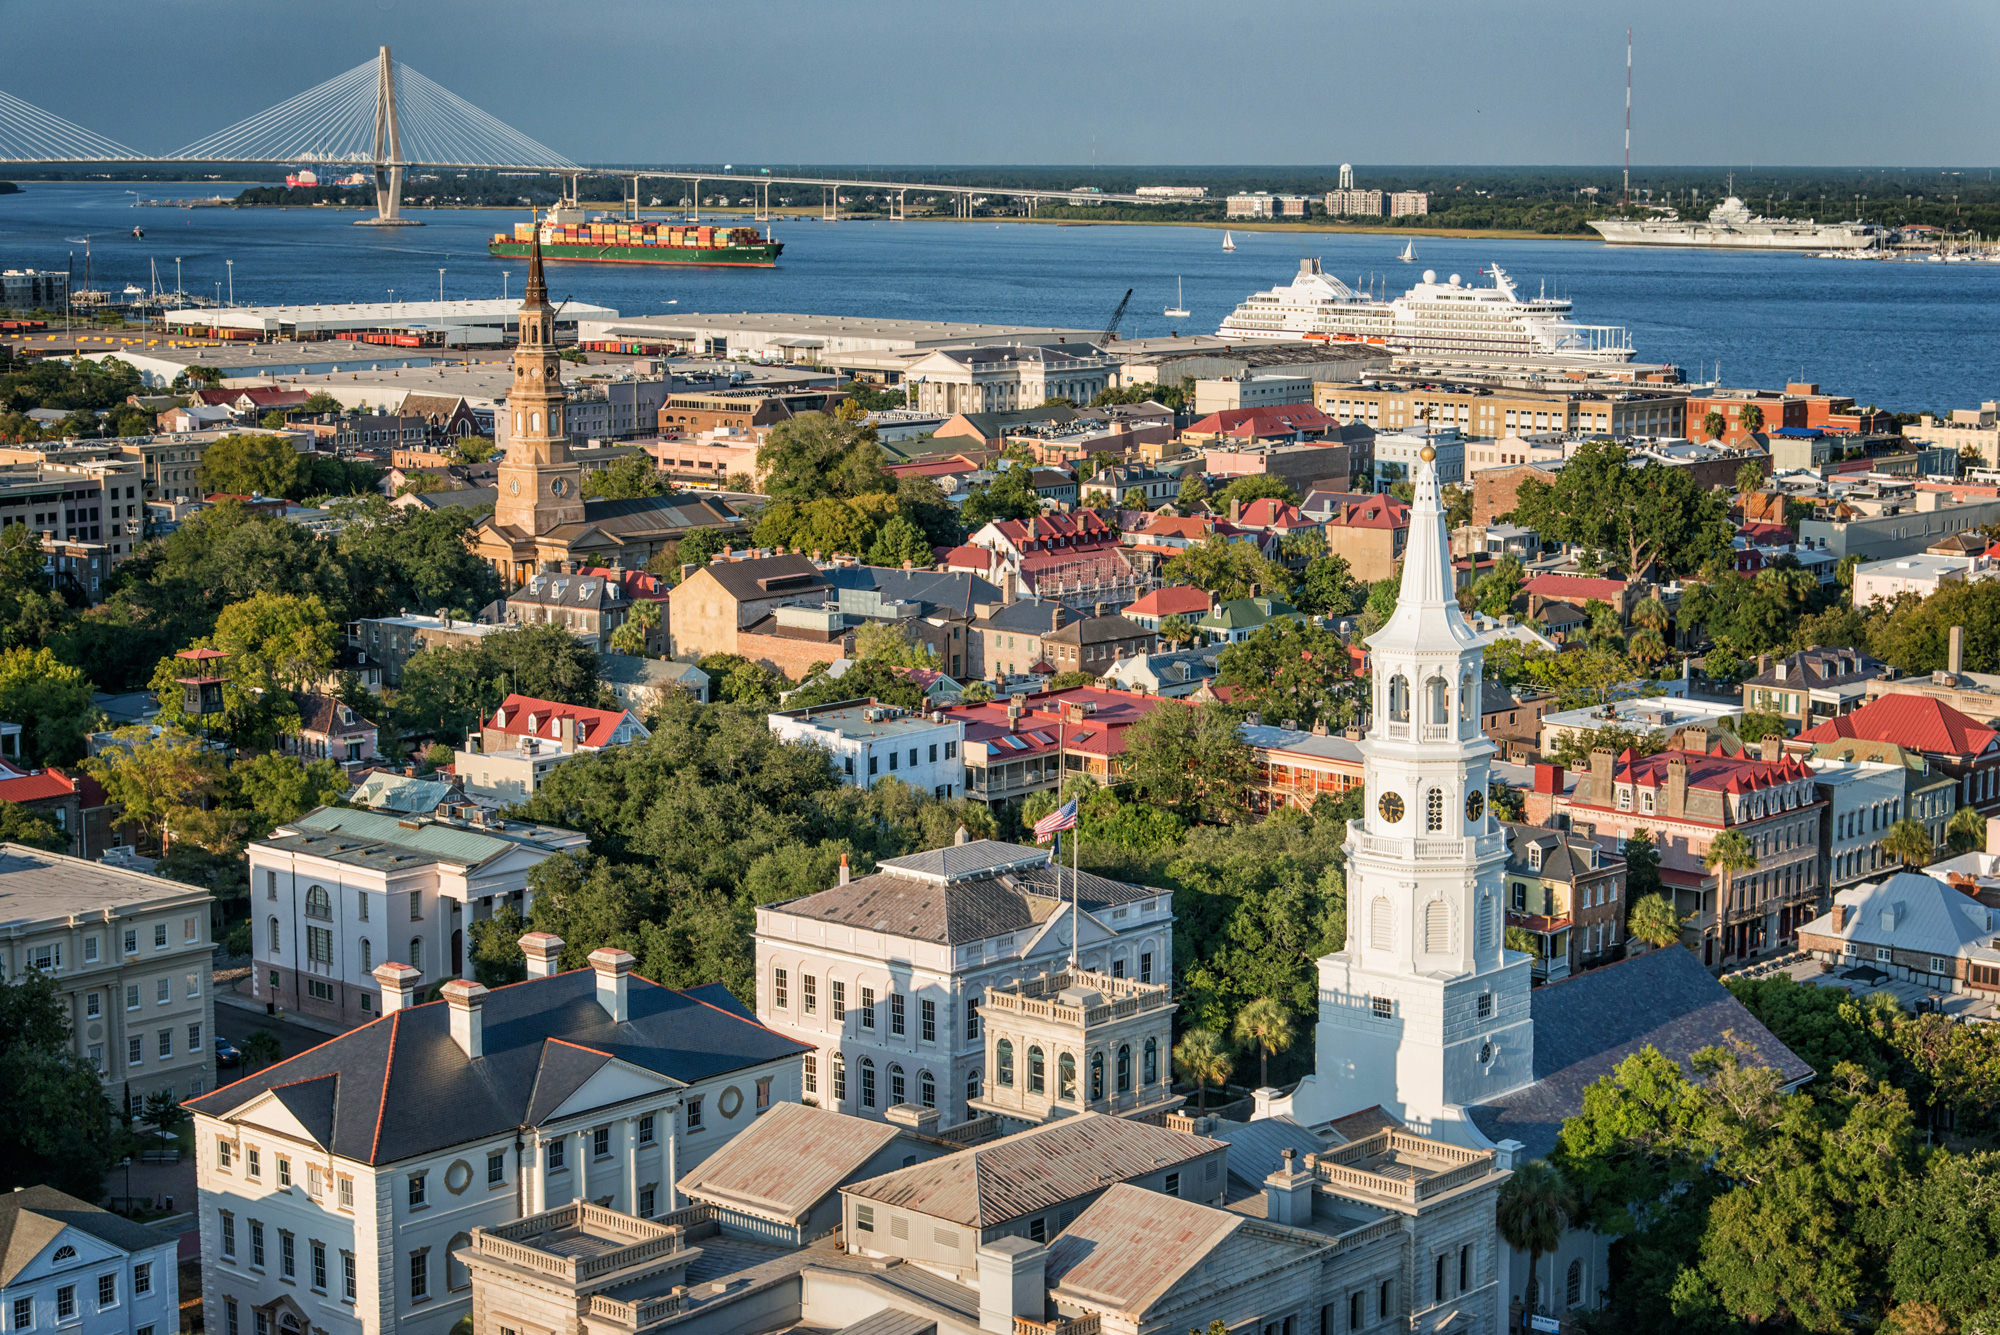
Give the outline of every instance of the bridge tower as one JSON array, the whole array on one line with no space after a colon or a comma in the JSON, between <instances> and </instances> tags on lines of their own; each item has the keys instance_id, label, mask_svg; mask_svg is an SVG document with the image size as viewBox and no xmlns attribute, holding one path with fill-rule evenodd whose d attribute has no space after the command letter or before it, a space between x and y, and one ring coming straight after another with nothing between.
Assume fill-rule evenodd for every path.
<instances>
[{"instance_id":1,"label":"bridge tower","mask_svg":"<svg viewBox=\"0 0 2000 1335\"><path fill-rule=\"evenodd\" d=\"M374 166L377 217L357 220L356 226L422 226L421 220L405 218L400 215L403 168L394 67L389 46L379 47L375 109Z\"/></svg>"}]
</instances>

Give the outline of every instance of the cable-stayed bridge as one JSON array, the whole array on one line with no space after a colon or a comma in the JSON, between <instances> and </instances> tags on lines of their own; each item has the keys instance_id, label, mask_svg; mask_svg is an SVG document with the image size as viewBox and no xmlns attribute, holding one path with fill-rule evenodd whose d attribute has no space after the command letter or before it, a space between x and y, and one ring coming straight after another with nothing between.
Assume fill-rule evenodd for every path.
<instances>
[{"instance_id":1,"label":"cable-stayed bridge","mask_svg":"<svg viewBox=\"0 0 2000 1335\"><path fill-rule=\"evenodd\" d=\"M975 197L996 196L1022 200L1031 212L1037 202L1159 204L1160 200L1137 195L759 173L753 176L674 170L587 170L392 58L386 45L375 58L248 118L165 154L137 150L0 90L0 165L183 164L333 165L371 168L375 183L377 210L363 225L417 225L399 212L404 171L414 168L545 172L570 177L570 202L574 202L576 179L584 174L621 176L633 182L629 206L637 213L640 181L658 179L686 182L697 211L703 180L750 186L760 217L769 215L771 186L792 185L820 189L822 216L838 220L842 189L891 195L890 216L904 217L909 192L952 196L961 216L970 216Z\"/></svg>"}]
</instances>

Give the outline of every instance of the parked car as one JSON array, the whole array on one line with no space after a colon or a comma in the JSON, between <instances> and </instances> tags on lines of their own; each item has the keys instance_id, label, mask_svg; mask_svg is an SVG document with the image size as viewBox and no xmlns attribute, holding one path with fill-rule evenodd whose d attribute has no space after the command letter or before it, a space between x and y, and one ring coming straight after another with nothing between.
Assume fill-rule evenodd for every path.
<instances>
[{"instance_id":1,"label":"parked car","mask_svg":"<svg viewBox=\"0 0 2000 1335\"><path fill-rule=\"evenodd\" d=\"M225 1038L218 1035L214 1038L215 1056L218 1068L239 1065L242 1060L242 1052Z\"/></svg>"}]
</instances>

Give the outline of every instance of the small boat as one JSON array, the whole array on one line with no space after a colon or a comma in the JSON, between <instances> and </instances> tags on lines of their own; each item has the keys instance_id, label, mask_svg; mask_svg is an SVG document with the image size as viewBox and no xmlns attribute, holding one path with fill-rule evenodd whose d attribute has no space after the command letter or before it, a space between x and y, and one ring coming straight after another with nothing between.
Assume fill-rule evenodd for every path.
<instances>
[{"instance_id":1,"label":"small boat","mask_svg":"<svg viewBox=\"0 0 2000 1335\"><path fill-rule=\"evenodd\" d=\"M1177 292L1176 301L1174 305L1165 309L1163 313L1166 317L1183 318L1190 316L1191 312L1184 307L1181 291L1181 279L1177 275Z\"/></svg>"},{"instance_id":2,"label":"small boat","mask_svg":"<svg viewBox=\"0 0 2000 1335\"><path fill-rule=\"evenodd\" d=\"M1411 239L1406 244L1398 259L1404 262L1415 262L1418 258L1414 249L1414 243Z\"/></svg>"},{"instance_id":3,"label":"small boat","mask_svg":"<svg viewBox=\"0 0 2000 1335\"><path fill-rule=\"evenodd\" d=\"M144 235L143 227L139 226L135 226L130 233L134 238L143 239Z\"/></svg>"},{"instance_id":4,"label":"small boat","mask_svg":"<svg viewBox=\"0 0 2000 1335\"><path fill-rule=\"evenodd\" d=\"M1227 252L1232 252L1237 248L1230 233L1226 230L1222 245L1223 250Z\"/></svg>"}]
</instances>

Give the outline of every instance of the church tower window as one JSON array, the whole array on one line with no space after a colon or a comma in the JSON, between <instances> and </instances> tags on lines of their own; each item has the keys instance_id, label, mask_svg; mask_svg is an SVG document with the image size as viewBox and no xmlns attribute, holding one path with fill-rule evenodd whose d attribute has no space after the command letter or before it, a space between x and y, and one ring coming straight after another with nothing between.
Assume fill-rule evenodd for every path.
<instances>
[{"instance_id":1,"label":"church tower window","mask_svg":"<svg viewBox=\"0 0 2000 1335\"><path fill-rule=\"evenodd\" d=\"M1442 789L1434 786L1426 793L1426 831L1437 832L1444 830L1444 794Z\"/></svg>"},{"instance_id":2,"label":"church tower window","mask_svg":"<svg viewBox=\"0 0 2000 1335\"><path fill-rule=\"evenodd\" d=\"M1376 897L1371 904L1370 926L1371 936L1370 943L1372 950L1387 951L1393 949L1393 909L1388 897Z\"/></svg>"},{"instance_id":3,"label":"church tower window","mask_svg":"<svg viewBox=\"0 0 2000 1335\"><path fill-rule=\"evenodd\" d=\"M1409 718L1409 683L1404 676L1398 674L1391 677L1388 690L1388 715L1391 722L1407 722Z\"/></svg>"},{"instance_id":4,"label":"church tower window","mask_svg":"<svg viewBox=\"0 0 2000 1335\"><path fill-rule=\"evenodd\" d=\"M1425 948L1427 953L1447 953L1450 948L1451 913L1449 902L1439 899L1428 902L1425 912Z\"/></svg>"},{"instance_id":5,"label":"church tower window","mask_svg":"<svg viewBox=\"0 0 2000 1335\"><path fill-rule=\"evenodd\" d=\"M1441 676L1433 676L1427 681L1428 709L1426 722L1435 725L1442 726L1450 724L1449 690L1446 680Z\"/></svg>"}]
</instances>

